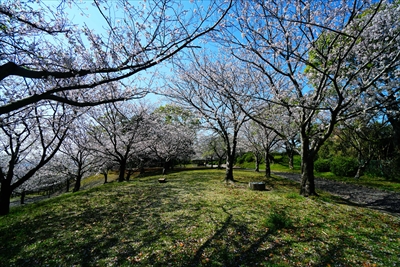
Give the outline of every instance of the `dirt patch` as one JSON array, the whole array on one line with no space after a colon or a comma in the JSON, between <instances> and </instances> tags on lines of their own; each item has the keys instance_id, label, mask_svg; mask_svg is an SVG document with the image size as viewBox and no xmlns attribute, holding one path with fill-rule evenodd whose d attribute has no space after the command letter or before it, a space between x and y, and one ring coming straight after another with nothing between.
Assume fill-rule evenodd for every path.
<instances>
[{"instance_id":1,"label":"dirt patch","mask_svg":"<svg viewBox=\"0 0 400 267\"><path fill-rule=\"evenodd\" d=\"M341 182L334 181L321 178L316 178L315 181L316 188L330 193L341 198L350 204L357 204L355 205L366 207L388 212L395 215L400 216L400 193L396 193L388 191L357 185L348 184ZM300 183L301 178L299 174L287 173L274 173L274 174Z\"/></svg>"}]
</instances>

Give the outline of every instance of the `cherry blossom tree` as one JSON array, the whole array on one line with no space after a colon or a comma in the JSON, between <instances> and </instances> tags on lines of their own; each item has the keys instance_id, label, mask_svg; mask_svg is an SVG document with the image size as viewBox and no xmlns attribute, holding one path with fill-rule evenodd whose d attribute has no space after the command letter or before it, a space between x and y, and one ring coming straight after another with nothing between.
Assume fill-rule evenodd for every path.
<instances>
[{"instance_id":1,"label":"cherry blossom tree","mask_svg":"<svg viewBox=\"0 0 400 267\"><path fill-rule=\"evenodd\" d=\"M91 149L95 151L102 156L117 163L119 167L119 174L118 181L121 182L126 179L125 175L129 164L137 154L141 154L149 147L149 143L153 142L154 137L151 133L150 120L148 120L149 108L143 104L139 103L135 104L130 102L121 102L117 104L113 103L93 108L90 113L92 121L88 133L93 140Z\"/></svg>"},{"instance_id":2,"label":"cherry blossom tree","mask_svg":"<svg viewBox=\"0 0 400 267\"><path fill-rule=\"evenodd\" d=\"M163 168L162 173L163 175L167 174L168 170L173 166L174 161L188 161L194 153L193 145L195 138L195 132L190 130L187 126L183 125L169 123L165 122L164 117L153 118L155 119L156 123L153 124L153 129L154 139L150 146L150 151L149 155L153 158L162 162Z\"/></svg>"},{"instance_id":3,"label":"cherry blossom tree","mask_svg":"<svg viewBox=\"0 0 400 267\"><path fill-rule=\"evenodd\" d=\"M58 103L49 103L43 108L42 106L28 107L18 112L12 112L7 117L3 118L0 124L0 137L1 151L0 174L0 215L4 215L9 213L9 209L10 199L12 192L36 175L38 178L30 184L36 183L39 178L48 177L43 173L38 176L38 171L48 163L52 159L59 149L66 136L71 123L75 117L75 112Z\"/></svg>"},{"instance_id":4,"label":"cherry blossom tree","mask_svg":"<svg viewBox=\"0 0 400 267\"><path fill-rule=\"evenodd\" d=\"M220 169L227 156L227 148L225 144L224 140L220 135L213 133L209 133L204 139L202 145L202 156L204 156L211 161L211 167L213 167L213 161L217 159L217 168Z\"/></svg>"},{"instance_id":5,"label":"cherry blossom tree","mask_svg":"<svg viewBox=\"0 0 400 267\"><path fill-rule=\"evenodd\" d=\"M256 171L258 171L259 158L258 160L257 157L262 156L264 157L265 167L265 177L271 177L271 159L273 159L272 153L274 148L275 148L281 140L278 134L273 130L262 126L262 125L258 124L253 121L244 124L243 130L243 134L252 149L252 150L255 155L256 161Z\"/></svg>"},{"instance_id":6,"label":"cherry blossom tree","mask_svg":"<svg viewBox=\"0 0 400 267\"><path fill-rule=\"evenodd\" d=\"M229 1L208 1L204 4L198 1L189 3L172 0L158 0L141 2L122 0L116 1L94 0L88 12L80 1L16 1L6 0L0 2L0 102L0 114L7 114L33 104L48 100L56 101L76 106L91 106L114 101L142 97L148 92L148 88L142 88L142 76L137 75L171 58L184 49L192 45L195 40L214 30L233 4ZM97 17L98 29L90 28L87 23L74 23L74 18L69 12L76 16L81 12L82 20L88 20L90 15ZM126 78L135 76L135 79L127 81ZM14 86L18 82L24 89Z\"/></svg>"},{"instance_id":7,"label":"cherry blossom tree","mask_svg":"<svg viewBox=\"0 0 400 267\"><path fill-rule=\"evenodd\" d=\"M239 131L242 125L248 118L231 95L235 90L246 90L245 74L241 73L233 60L212 54L192 53L190 63L186 64L177 65L176 74L176 78L171 80L167 93L174 101L187 108L192 110L208 128L220 136L224 141L226 149L226 167L225 182L233 181L233 169L236 153Z\"/></svg>"},{"instance_id":8,"label":"cherry blossom tree","mask_svg":"<svg viewBox=\"0 0 400 267\"><path fill-rule=\"evenodd\" d=\"M190 110L181 107L174 104L169 104L158 107L152 114L153 121L152 125L153 129L152 133L156 136L150 147L152 157L162 162L163 168L163 174L167 174L167 172L173 165L177 161L189 161L194 154L194 144L196 139L196 135L199 124L198 120Z\"/></svg>"},{"instance_id":9,"label":"cherry blossom tree","mask_svg":"<svg viewBox=\"0 0 400 267\"><path fill-rule=\"evenodd\" d=\"M382 5L392 5L381 0L373 5L367 1L266 1L254 1L239 1L235 7L234 19L229 18L223 23L224 29L215 39L230 43L231 53L245 62L264 75L267 86L251 92L254 97L268 103L278 104L286 108L297 127L301 141L302 177L300 194L305 195L316 195L314 180L314 159L322 144L328 139L337 123L360 114L364 111L376 107L376 102L371 97L382 90L374 85L381 79L390 82L385 76L388 70L399 64L399 9L395 8L381 8Z\"/></svg>"},{"instance_id":10,"label":"cherry blossom tree","mask_svg":"<svg viewBox=\"0 0 400 267\"><path fill-rule=\"evenodd\" d=\"M63 155L63 160L56 163L62 166L63 171L68 179L72 179L76 182L72 192L76 192L80 190L81 180L91 174L94 174L97 170L102 162L100 156L96 155L96 151L90 148L90 143L92 140L87 132L87 128L84 127L85 123L82 118L76 120L71 127L71 130L67 137L63 142L60 148L60 151Z\"/></svg>"}]
</instances>

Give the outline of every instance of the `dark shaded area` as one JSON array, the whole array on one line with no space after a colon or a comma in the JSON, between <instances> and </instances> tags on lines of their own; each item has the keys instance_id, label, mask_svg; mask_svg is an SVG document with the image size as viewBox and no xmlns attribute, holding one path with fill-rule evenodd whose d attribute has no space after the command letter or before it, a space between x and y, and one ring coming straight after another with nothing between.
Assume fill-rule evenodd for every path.
<instances>
[{"instance_id":1,"label":"dark shaded area","mask_svg":"<svg viewBox=\"0 0 400 267\"><path fill-rule=\"evenodd\" d=\"M391 213L400 217L400 193L396 193L357 185L348 184L341 182L333 181L321 178L315 178L315 184L317 189L325 191L339 197L348 204L357 206L366 207ZM299 182L301 181L300 174L276 172L275 175L281 176L294 181Z\"/></svg>"}]
</instances>

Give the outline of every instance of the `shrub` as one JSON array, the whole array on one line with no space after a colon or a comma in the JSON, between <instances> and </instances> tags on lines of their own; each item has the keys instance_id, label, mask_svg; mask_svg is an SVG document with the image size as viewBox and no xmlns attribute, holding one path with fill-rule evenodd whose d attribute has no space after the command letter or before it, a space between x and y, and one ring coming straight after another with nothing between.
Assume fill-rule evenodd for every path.
<instances>
[{"instance_id":1,"label":"shrub","mask_svg":"<svg viewBox=\"0 0 400 267\"><path fill-rule=\"evenodd\" d=\"M320 172L329 172L330 170L330 161L332 160L326 159L319 159L314 162L314 167L315 171Z\"/></svg>"},{"instance_id":2,"label":"shrub","mask_svg":"<svg viewBox=\"0 0 400 267\"><path fill-rule=\"evenodd\" d=\"M246 162L254 162L254 156L252 152L247 152L242 155L238 157L237 156L236 163L241 164L245 163Z\"/></svg>"},{"instance_id":3,"label":"shrub","mask_svg":"<svg viewBox=\"0 0 400 267\"><path fill-rule=\"evenodd\" d=\"M331 170L337 176L352 177L357 173L358 166L358 162L356 159L349 157L335 157L331 162L330 166Z\"/></svg>"},{"instance_id":4,"label":"shrub","mask_svg":"<svg viewBox=\"0 0 400 267\"><path fill-rule=\"evenodd\" d=\"M246 153L245 160L245 162L254 162L255 160L253 153L249 154L251 153Z\"/></svg>"},{"instance_id":5,"label":"shrub","mask_svg":"<svg viewBox=\"0 0 400 267\"><path fill-rule=\"evenodd\" d=\"M287 215L285 211L281 210L279 211L272 211L270 215L265 219L263 223L265 227L269 228L270 232L274 232L281 229L288 228L292 228L293 226L293 221Z\"/></svg>"}]
</instances>

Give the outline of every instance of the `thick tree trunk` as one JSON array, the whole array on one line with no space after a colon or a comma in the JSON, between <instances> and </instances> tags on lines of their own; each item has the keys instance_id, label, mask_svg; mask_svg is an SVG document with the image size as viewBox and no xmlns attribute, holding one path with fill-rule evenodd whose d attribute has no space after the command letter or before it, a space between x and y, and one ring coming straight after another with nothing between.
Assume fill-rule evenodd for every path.
<instances>
[{"instance_id":1,"label":"thick tree trunk","mask_svg":"<svg viewBox=\"0 0 400 267\"><path fill-rule=\"evenodd\" d=\"M121 161L120 164L119 173L118 182L123 182L125 179L126 165L126 161Z\"/></svg>"},{"instance_id":2,"label":"thick tree trunk","mask_svg":"<svg viewBox=\"0 0 400 267\"><path fill-rule=\"evenodd\" d=\"M234 155L228 155L226 161L226 168L225 177L225 181L228 182L234 181L233 173Z\"/></svg>"},{"instance_id":3,"label":"thick tree trunk","mask_svg":"<svg viewBox=\"0 0 400 267\"><path fill-rule=\"evenodd\" d=\"M304 138L302 139L301 156L301 183L300 194L304 196L307 196L318 195L315 190L314 164L314 154L313 152L309 150L309 142L308 138Z\"/></svg>"},{"instance_id":4,"label":"thick tree trunk","mask_svg":"<svg viewBox=\"0 0 400 267\"><path fill-rule=\"evenodd\" d=\"M10 200L12 192L11 186L5 183L3 183L1 184L0 195L0 216L3 216L8 214L10 210Z\"/></svg>"},{"instance_id":5,"label":"thick tree trunk","mask_svg":"<svg viewBox=\"0 0 400 267\"><path fill-rule=\"evenodd\" d=\"M144 160L140 160L139 166L140 174L141 175L145 173L144 164Z\"/></svg>"},{"instance_id":6,"label":"thick tree trunk","mask_svg":"<svg viewBox=\"0 0 400 267\"><path fill-rule=\"evenodd\" d=\"M25 204L24 200L25 201L26 192L24 189L21 193L20 203L21 205Z\"/></svg>"},{"instance_id":7,"label":"thick tree trunk","mask_svg":"<svg viewBox=\"0 0 400 267\"><path fill-rule=\"evenodd\" d=\"M265 167L266 165L265 172L265 176L268 178L272 177L271 176L270 158L270 155L268 150L266 150L265 153Z\"/></svg>"},{"instance_id":8,"label":"thick tree trunk","mask_svg":"<svg viewBox=\"0 0 400 267\"><path fill-rule=\"evenodd\" d=\"M73 192L78 192L80 190L81 184L82 175L77 175L75 182L75 183L74 187Z\"/></svg>"},{"instance_id":9,"label":"thick tree trunk","mask_svg":"<svg viewBox=\"0 0 400 267\"><path fill-rule=\"evenodd\" d=\"M66 183L66 192L69 192L70 186L70 180L71 179L67 178Z\"/></svg>"},{"instance_id":10,"label":"thick tree trunk","mask_svg":"<svg viewBox=\"0 0 400 267\"><path fill-rule=\"evenodd\" d=\"M166 175L168 170L169 170L169 161L167 160L165 160L163 164L163 166L162 175Z\"/></svg>"}]
</instances>

